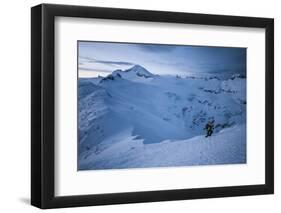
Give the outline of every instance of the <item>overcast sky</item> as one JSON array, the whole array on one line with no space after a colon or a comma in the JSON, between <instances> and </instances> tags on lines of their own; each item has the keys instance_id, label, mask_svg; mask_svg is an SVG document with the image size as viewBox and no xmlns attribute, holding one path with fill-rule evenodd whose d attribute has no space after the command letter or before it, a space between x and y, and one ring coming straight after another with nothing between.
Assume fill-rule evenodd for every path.
<instances>
[{"instance_id":1,"label":"overcast sky","mask_svg":"<svg viewBox=\"0 0 281 213\"><path fill-rule=\"evenodd\" d=\"M199 46L168 45L146 44L119 43L103 42L82 42L78 42L79 53L79 76L83 72L88 74L89 76L106 75L117 69L124 69L129 68L135 64L138 64L144 67L153 74L190 75L202 74L206 73L213 74L231 75L235 73L245 74L246 70L246 48L215 47Z\"/></svg>"}]
</instances>

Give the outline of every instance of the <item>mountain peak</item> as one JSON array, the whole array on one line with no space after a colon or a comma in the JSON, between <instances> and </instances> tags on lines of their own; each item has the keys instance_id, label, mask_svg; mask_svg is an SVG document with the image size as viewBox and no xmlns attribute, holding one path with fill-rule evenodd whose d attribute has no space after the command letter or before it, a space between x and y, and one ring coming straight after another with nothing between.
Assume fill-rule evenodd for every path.
<instances>
[{"instance_id":1,"label":"mountain peak","mask_svg":"<svg viewBox=\"0 0 281 213\"><path fill-rule=\"evenodd\" d=\"M131 80L135 79L135 80L143 78L152 78L154 75L147 70L143 67L139 65L134 65L134 66L130 68L123 71L119 69L114 71L111 76L123 78Z\"/></svg>"},{"instance_id":2,"label":"mountain peak","mask_svg":"<svg viewBox=\"0 0 281 213\"><path fill-rule=\"evenodd\" d=\"M134 65L133 67L124 71L125 72L133 72L137 74L135 75L139 75L137 76L148 78L153 76L153 74L151 73L143 67L139 65Z\"/></svg>"}]
</instances>

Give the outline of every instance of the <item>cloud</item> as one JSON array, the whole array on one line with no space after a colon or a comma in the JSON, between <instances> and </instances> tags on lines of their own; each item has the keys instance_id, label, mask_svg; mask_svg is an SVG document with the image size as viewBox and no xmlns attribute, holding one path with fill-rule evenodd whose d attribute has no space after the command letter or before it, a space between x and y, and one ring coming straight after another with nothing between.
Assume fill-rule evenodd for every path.
<instances>
[{"instance_id":1,"label":"cloud","mask_svg":"<svg viewBox=\"0 0 281 213\"><path fill-rule=\"evenodd\" d=\"M169 52L173 51L177 49L177 46L175 45L168 45L152 44L135 44L136 47L144 51L149 52L159 53L162 52L162 53Z\"/></svg>"},{"instance_id":2,"label":"cloud","mask_svg":"<svg viewBox=\"0 0 281 213\"><path fill-rule=\"evenodd\" d=\"M93 68L81 67L79 67L79 70L84 71L97 71L97 69ZM111 71L109 70L103 70L99 69L98 68L98 72L107 73L111 73Z\"/></svg>"},{"instance_id":3,"label":"cloud","mask_svg":"<svg viewBox=\"0 0 281 213\"><path fill-rule=\"evenodd\" d=\"M179 45L149 44L102 42L90 42L86 43L79 43L79 63L82 63L80 67L84 67L102 70L112 71L116 69L128 67L137 64L147 67L148 70L156 74L181 74L200 73L219 74L244 73L246 72L246 48L219 47Z\"/></svg>"},{"instance_id":4,"label":"cloud","mask_svg":"<svg viewBox=\"0 0 281 213\"><path fill-rule=\"evenodd\" d=\"M112 65L126 65L130 66L131 65L136 65L133 63L128 62L116 61L108 61L100 60L96 60L95 63L100 63Z\"/></svg>"},{"instance_id":5,"label":"cloud","mask_svg":"<svg viewBox=\"0 0 281 213\"><path fill-rule=\"evenodd\" d=\"M78 58L85 59L86 59L88 63L98 63L110 65L128 65L128 66L132 65L132 66L136 64L128 62L120 61L113 61L101 60L97 60L92 58L86 57L80 57ZM81 64L83 63L81 62L80 62Z\"/></svg>"}]
</instances>

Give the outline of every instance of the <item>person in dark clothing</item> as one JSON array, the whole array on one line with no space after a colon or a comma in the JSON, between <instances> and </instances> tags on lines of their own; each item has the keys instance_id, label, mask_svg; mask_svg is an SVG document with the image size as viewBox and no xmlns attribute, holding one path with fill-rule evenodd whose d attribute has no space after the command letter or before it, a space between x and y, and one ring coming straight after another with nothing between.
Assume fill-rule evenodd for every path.
<instances>
[{"instance_id":1,"label":"person in dark clothing","mask_svg":"<svg viewBox=\"0 0 281 213\"><path fill-rule=\"evenodd\" d=\"M206 136L204 137L208 137L212 135L213 134L214 126L214 120L211 120L210 122L209 120L205 127L205 129L207 132Z\"/></svg>"}]
</instances>

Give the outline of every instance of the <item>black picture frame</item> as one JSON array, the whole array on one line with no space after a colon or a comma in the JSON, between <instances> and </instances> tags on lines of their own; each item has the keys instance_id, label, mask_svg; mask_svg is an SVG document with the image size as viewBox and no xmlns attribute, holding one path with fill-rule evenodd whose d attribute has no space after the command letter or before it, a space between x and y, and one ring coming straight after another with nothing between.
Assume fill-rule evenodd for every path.
<instances>
[{"instance_id":1,"label":"black picture frame","mask_svg":"<svg viewBox=\"0 0 281 213\"><path fill-rule=\"evenodd\" d=\"M274 19L268 18L245 17L172 12L108 8L96 7L74 6L46 4L42 4L31 8L31 204L42 209L52 208L84 206L114 204L147 202L207 198L269 194L274 193ZM153 191L121 193L63 196L57 197L54 195L55 183L54 157L55 121L55 89L54 80L55 76L54 61L55 57L54 30L54 21L57 16L69 17L92 18L139 21L170 23L195 24L206 25L231 26L257 28L264 28L266 33L265 64L266 105L265 164L265 184L258 185L232 186L206 188Z\"/></svg>"}]
</instances>

